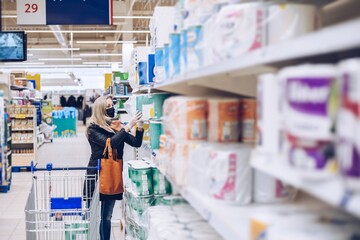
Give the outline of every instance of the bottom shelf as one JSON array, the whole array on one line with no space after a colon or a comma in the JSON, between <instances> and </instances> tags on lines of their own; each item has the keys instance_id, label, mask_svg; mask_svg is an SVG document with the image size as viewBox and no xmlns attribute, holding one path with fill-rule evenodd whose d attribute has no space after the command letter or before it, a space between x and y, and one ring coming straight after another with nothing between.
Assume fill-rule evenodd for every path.
<instances>
[{"instance_id":1,"label":"bottom shelf","mask_svg":"<svg viewBox=\"0 0 360 240\"><path fill-rule=\"evenodd\" d=\"M15 167L20 167L29 166L31 165L31 161L35 161L35 154L13 154L12 157L12 166Z\"/></svg>"}]
</instances>

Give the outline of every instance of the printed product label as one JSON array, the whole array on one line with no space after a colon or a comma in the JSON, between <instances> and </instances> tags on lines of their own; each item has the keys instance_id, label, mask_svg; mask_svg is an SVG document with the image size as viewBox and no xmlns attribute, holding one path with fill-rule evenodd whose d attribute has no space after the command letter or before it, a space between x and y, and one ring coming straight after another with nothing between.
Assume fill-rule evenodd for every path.
<instances>
[{"instance_id":1,"label":"printed product label","mask_svg":"<svg viewBox=\"0 0 360 240\"><path fill-rule=\"evenodd\" d=\"M219 116L218 117L219 121L218 125L218 129L220 129L218 139L220 141L233 141L235 142L239 140L239 102L226 102L222 103L218 103L218 112Z\"/></svg>"},{"instance_id":2,"label":"printed product label","mask_svg":"<svg viewBox=\"0 0 360 240\"><path fill-rule=\"evenodd\" d=\"M295 137L302 138L324 140L330 140L332 136L331 130L333 122L332 121L332 116L336 109L337 104L336 103L334 81L331 77L323 77L321 78L291 78L287 80L285 93L287 105L284 111L286 130Z\"/></svg>"},{"instance_id":3,"label":"printed product label","mask_svg":"<svg viewBox=\"0 0 360 240\"><path fill-rule=\"evenodd\" d=\"M198 101L192 101L187 103L187 117L188 135L188 139L191 140L205 140L207 137L207 118L206 114L207 110L207 102L202 100Z\"/></svg>"}]
</instances>

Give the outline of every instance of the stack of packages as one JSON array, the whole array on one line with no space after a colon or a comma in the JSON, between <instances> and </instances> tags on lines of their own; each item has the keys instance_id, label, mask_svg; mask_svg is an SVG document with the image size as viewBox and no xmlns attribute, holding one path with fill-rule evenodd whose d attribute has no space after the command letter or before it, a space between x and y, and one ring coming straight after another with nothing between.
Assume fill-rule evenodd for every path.
<instances>
[{"instance_id":1,"label":"stack of packages","mask_svg":"<svg viewBox=\"0 0 360 240\"><path fill-rule=\"evenodd\" d=\"M258 1L234 3L234 1L224 0L209 1L205 0L183 0L178 2L174 8L159 7L155 8L153 20L150 26L152 41L155 47L155 75L156 81L162 81L210 65L216 64L228 59L233 59L252 51L297 37L316 30L320 27L319 12L315 5L294 3L282 3ZM168 21L156 21L161 11L166 12L165 16ZM162 35L155 30L162 29Z\"/></svg>"},{"instance_id":2,"label":"stack of packages","mask_svg":"<svg viewBox=\"0 0 360 240\"><path fill-rule=\"evenodd\" d=\"M159 137L163 132L162 123L161 119L163 115L163 104L166 99L171 95L167 93L155 93L151 94L148 94L131 96L128 101L123 104L127 112L133 117L137 111L141 111L143 115L142 120L144 120L144 135L143 140L145 144L150 144L151 149L157 151L159 148Z\"/></svg>"},{"instance_id":3,"label":"stack of packages","mask_svg":"<svg viewBox=\"0 0 360 240\"><path fill-rule=\"evenodd\" d=\"M147 233L146 228L142 223L142 215L150 206L154 206L160 204L164 196L171 194L172 190L170 184L167 180L164 175L162 175L156 167L150 163L143 160L144 161L129 161L127 165L127 171L123 171L128 174L125 181L126 191L124 198L125 198L125 209L126 213L125 217L127 232L132 239L142 240L143 239L147 239Z\"/></svg>"},{"instance_id":4,"label":"stack of packages","mask_svg":"<svg viewBox=\"0 0 360 240\"><path fill-rule=\"evenodd\" d=\"M190 187L206 196L225 202L244 205L253 202L274 202L287 199L293 196L292 192L280 182L266 175L256 172L254 175L249 163L251 150L255 141L256 113L256 101L252 99L238 99L234 98L224 99L210 99L190 97L171 97L165 101L163 112L164 135L160 136L160 153L156 163L176 185ZM253 187L254 178L255 182Z\"/></svg>"},{"instance_id":5,"label":"stack of packages","mask_svg":"<svg viewBox=\"0 0 360 240\"><path fill-rule=\"evenodd\" d=\"M146 217L144 220L148 228L149 235L148 236L148 240L166 239L179 240L187 239L202 240L218 240L222 239L204 219L189 205L183 202L183 201L179 203L179 198L174 198L178 201L171 200L171 202L164 198L164 204L161 206L150 207L147 212Z\"/></svg>"},{"instance_id":6,"label":"stack of packages","mask_svg":"<svg viewBox=\"0 0 360 240\"><path fill-rule=\"evenodd\" d=\"M279 164L283 164L295 170L305 180L328 181L341 175L343 179L342 183L345 189L351 191L360 191L360 84L360 59L349 59L341 62L337 65L304 65L288 67L280 71L277 75L271 74L266 74L259 77L258 92L258 131L257 152L274 155L271 159ZM334 233L336 226L317 223L318 227L314 233L318 234L319 239L332 239L331 235L339 237L333 239L350 239L344 236L340 237ZM290 221L287 225L289 231L287 236L288 240L300 232L295 231L297 224ZM313 226L303 225L302 234L312 231ZM284 230L284 224L280 224L272 230L278 235L280 229ZM350 226L347 231L338 231L338 234L354 234ZM351 227L356 220L349 220ZM346 207L347 202L339 203ZM324 231L329 228L334 230Z\"/></svg>"}]
</instances>

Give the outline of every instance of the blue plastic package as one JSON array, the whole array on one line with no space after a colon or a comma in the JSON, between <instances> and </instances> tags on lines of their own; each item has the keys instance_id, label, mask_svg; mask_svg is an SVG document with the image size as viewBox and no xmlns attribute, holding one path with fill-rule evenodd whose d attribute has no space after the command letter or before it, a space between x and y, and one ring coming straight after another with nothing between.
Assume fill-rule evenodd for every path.
<instances>
[{"instance_id":1,"label":"blue plastic package","mask_svg":"<svg viewBox=\"0 0 360 240\"><path fill-rule=\"evenodd\" d=\"M171 42L170 47L170 76L176 76L180 74L180 61L181 43L181 35L177 33L174 33L170 35Z\"/></svg>"},{"instance_id":2,"label":"blue plastic package","mask_svg":"<svg viewBox=\"0 0 360 240\"><path fill-rule=\"evenodd\" d=\"M147 84L147 63L145 62L139 62L138 65L138 73L139 85L143 85Z\"/></svg>"}]
</instances>

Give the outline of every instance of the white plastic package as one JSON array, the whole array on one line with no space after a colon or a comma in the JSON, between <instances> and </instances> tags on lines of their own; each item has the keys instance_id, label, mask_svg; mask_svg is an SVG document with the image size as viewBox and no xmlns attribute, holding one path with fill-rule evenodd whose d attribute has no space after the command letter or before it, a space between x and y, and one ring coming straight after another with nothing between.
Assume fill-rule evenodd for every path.
<instances>
[{"instance_id":1,"label":"white plastic package","mask_svg":"<svg viewBox=\"0 0 360 240\"><path fill-rule=\"evenodd\" d=\"M286 3L284 4L271 4L268 8L267 25L268 33L267 33L269 45L277 43L296 37L303 35L307 33L315 30L319 27L320 23L319 14L316 6L309 4Z\"/></svg>"},{"instance_id":2,"label":"white plastic package","mask_svg":"<svg viewBox=\"0 0 360 240\"><path fill-rule=\"evenodd\" d=\"M206 173L206 177L209 184L209 194L212 198L229 203L242 205L250 203L252 198L252 171L249 162L251 146L243 144L231 144L233 145L225 144L210 150L210 157Z\"/></svg>"}]
</instances>

